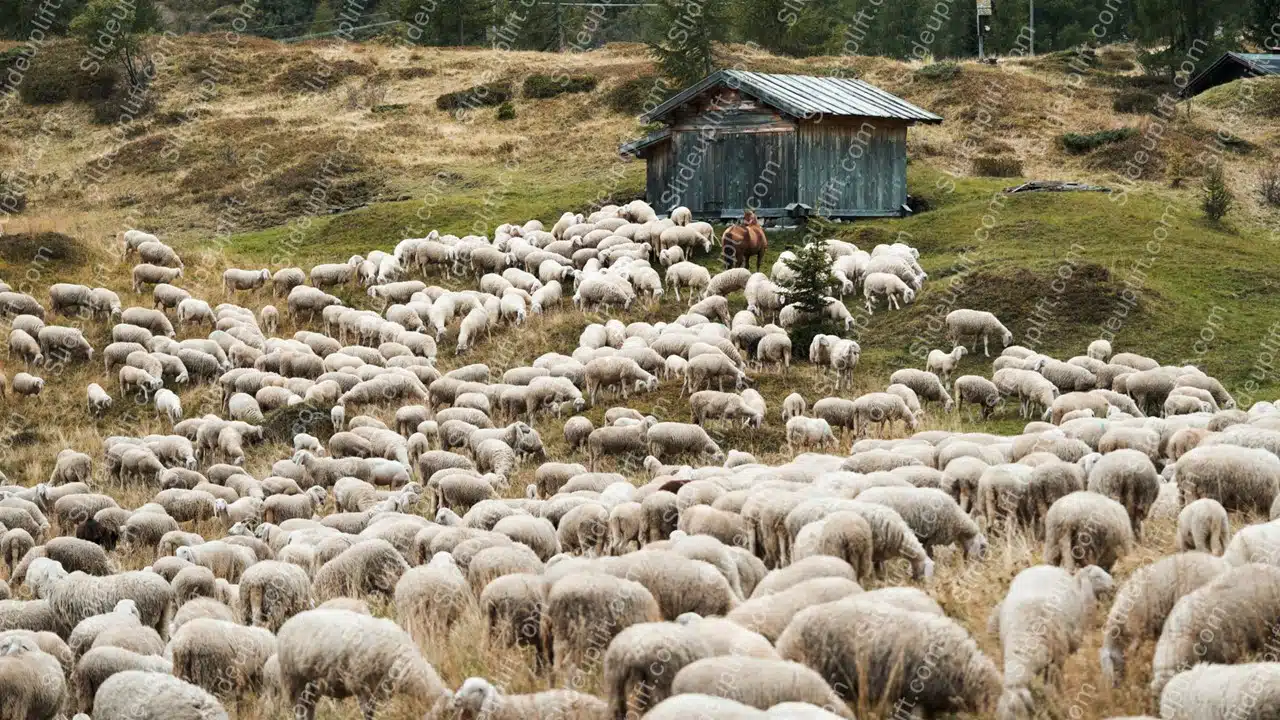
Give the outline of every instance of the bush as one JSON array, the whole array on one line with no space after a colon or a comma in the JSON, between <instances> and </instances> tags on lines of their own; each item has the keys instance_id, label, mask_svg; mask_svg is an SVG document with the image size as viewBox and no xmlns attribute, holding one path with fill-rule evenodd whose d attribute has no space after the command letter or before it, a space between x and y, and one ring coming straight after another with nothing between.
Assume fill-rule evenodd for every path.
<instances>
[{"instance_id":1,"label":"bush","mask_svg":"<svg viewBox=\"0 0 1280 720\"><path fill-rule=\"evenodd\" d=\"M0 213L20 214L25 208L27 203L25 191L13 183L11 178L0 172Z\"/></svg>"},{"instance_id":2,"label":"bush","mask_svg":"<svg viewBox=\"0 0 1280 720\"><path fill-rule=\"evenodd\" d=\"M1156 97L1146 92L1132 90L1119 93L1113 100L1113 110L1124 113L1137 114L1148 114L1156 108Z\"/></svg>"},{"instance_id":3,"label":"bush","mask_svg":"<svg viewBox=\"0 0 1280 720\"><path fill-rule=\"evenodd\" d=\"M506 83L494 83L487 85L474 86L457 92L443 94L436 99L436 106L438 110L447 111L473 109L479 107L487 107L498 106L508 101L512 97L513 93L511 86Z\"/></svg>"},{"instance_id":4,"label":"bush","mask_svg":"<svg viewBox=\"0 0 1280 720\"><path fill-rule=\"evenodd\" d=\"M1260 180L1260 185L1259 189L1262 199L1269 205L1273 207L1280 207L1280 172L1273 170L1264 170Z\"/></svg>"},{"instance_id":5,"label":"bush","mask_svg":"<svg viewBox=\"0 0 1280 720\"><path fill-rule=\"evenodd\" d=\"M1083 154L1106 145L1121 142L1137 134L1137 129L1127 127L1085 134L1075 133L1067 133L1060 136L1059 141L1062 146L1069 154Z\"/></svg>"},{"instance_id":6,"label":"bush","mask_svg":"<svg viewBox=\"0 0 1280 720\"><path fill-rule=\"evenodd\" d=\"M516 118L516 111L514 105L510 102L505 102L497 109L497 120L502 121L512 120Z\"/></svg>"},{"instance_id":7,"label":"bush","mask_svg":"<svg viewBox=\"0 0 1280 720\"><path fill-rule=\"evenodd\" d=\"M1013 157L995 157L985 156L974 158L973 163L973 175L983 177L1021 177L1022 173L1021 161Z\"/></svg>"},{"instance_id":8,"label":"bush","mask_svg":"<svg viewBox=\"0 0 1280 720\"><path fill-rule=\"evenodd\" d=\"M1222 219L1229 211L1234 202L1234 195L1227 186L1220 165L1216 165L1207 171L1204 179L1202 201L1202 207L1207 217L1216 222Z\"/></svg>"},{"instance_id":9,"label":"bush","mask_svg":"<svg viewBox=\"0 0 1280 720\"><path fill-rule=\"evenodd\" d=\"M19 89L19 95L25 103L33 105L62 103L69 100L92 101L104 100L114 92L120 77L119 71L113 65L102 65L95 75L79 68L79 57L74 53L63 50L49 50L35 57Z\"/></svg>"},{"instance_id":10,"label":"bush","mask_svg":"<svg viewBox=\"0 0 1280 720\"><path fill-rule=\"evenodd\" d=\"M915 72L915 76L919 79L923 79L943 81L948 81L953 79L961 73L961 67L958 63L951 61L944 61L932 63L921 68Z\"/></svg>"},{"instance_id":11,"label":"bush","mask_svg":"<svg viewBox=\"0 0 1280 720\"><path fill-rule=\"evenodd\" d=\"M550 75L534 74L526 78L523 84L522 93L524 97L534 99L545 99L554 97L561 94L590 92L596 88L598 80L591 76L570 76L558 78Z\"/></svg>"},{"instance_id":12,"label":"bush","mask_svg":"<svg viewBox=\"0 0 1280 720\"><path fill-rule=\"evenodd\" d=\"M625 81L612 89L606 94L605 102L614 112L630 115L638 115L645 111L647 106L650 110L660 104L673 94L673 89L667 81L657 76L644 76Z\"/></svg>"},{"instance_id":13,"label":"bush","mask_svg":"<svg viewBox=\"0 0 1280 720\"><path fill-rule=\"evenodd\" d=\"M135 120L152 113L156 106L154 88L144 87L131 92L127 82L116 85L108 96L90 103L93 113L93 122L100 124L112 124L120 121L125 116Z\"/></svg>"}]
</instances>

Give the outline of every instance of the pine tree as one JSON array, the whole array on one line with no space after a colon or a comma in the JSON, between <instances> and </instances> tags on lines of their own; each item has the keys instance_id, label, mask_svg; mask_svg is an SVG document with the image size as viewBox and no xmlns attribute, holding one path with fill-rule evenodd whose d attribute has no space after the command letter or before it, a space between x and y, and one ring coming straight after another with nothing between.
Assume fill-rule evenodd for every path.
<instances>
[{"instance_id":1,"label":"pine tree","mask_svg":"<svg viewBox=\"0 0 1280 720\"><path fill-rule=\"evenodd\" d=\"M831 271L831 261L826 251L826 242L812 242L795 251L795 258L785 258L783 262L794 274L781 286L784 303L797 305L801 315L801 320L792 326L790 334L793 347L807 348L814 334L833 332L833 323L825 313L828 289L835 283Z\"/></svg>"},{"instance_id":2,"label":"pine tree","mask_svg":"<svg viewBox=\"0 0 1280 720\"><path fill-rule=\"evenodd\" d=\"M1228 213L1234 202L1234 196L1227 185L1220 165L1216 165L1206 172L1203 188L1202 207L1206 215L1212 220L1217 222Z\"/></svg>"},{"instance_id":3,"label":"pine tree","mask_svg":"<svg viewBox=\"0 0 1280 720\"><path fill-rule=\"evenodd\" d=\"M717 62L714 44L726 40L728 26L726 0L660 0L656 9L651 15L653 27L664 28L661 36L649 42L649 49L665 75L679 86L686 86L695 83L715 71Z\"/></svg>"}]
</instances>

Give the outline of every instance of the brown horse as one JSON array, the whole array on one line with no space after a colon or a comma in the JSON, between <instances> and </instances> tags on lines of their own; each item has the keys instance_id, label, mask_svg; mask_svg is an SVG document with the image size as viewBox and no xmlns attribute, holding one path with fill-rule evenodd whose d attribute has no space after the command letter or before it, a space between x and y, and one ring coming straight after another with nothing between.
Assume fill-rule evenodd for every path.
<instances>
[{"instance_id":1,"label":"brown horse","mask_svg":"<svg viewBox=\"0 0 1280 720\"><path fill-rule=\"evenodd\" d=\"M722 235L724 268L743 267L748 269L751 256L756 256L756 270L759 271L768 247L767 238L763 228L758 222L753 211L747 210L740 225L730 225Z\"/></svg>"}]
</instances>

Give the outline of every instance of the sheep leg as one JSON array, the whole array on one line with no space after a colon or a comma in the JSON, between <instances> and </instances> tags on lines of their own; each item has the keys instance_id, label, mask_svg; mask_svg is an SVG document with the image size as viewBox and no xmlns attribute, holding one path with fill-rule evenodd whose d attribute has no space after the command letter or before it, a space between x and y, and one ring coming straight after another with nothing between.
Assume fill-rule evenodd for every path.
<instances>
[{"instance_id":1,"label":"sheep leg","mask_svg":"<svg viewBox=\"0 0 1280 720\"><path fill-rule=\"evenodd\" d=\"M989 339L987 334L984 332L982 336L984 348L984 356L989 357Z\"/></svg>"}]
</instances>

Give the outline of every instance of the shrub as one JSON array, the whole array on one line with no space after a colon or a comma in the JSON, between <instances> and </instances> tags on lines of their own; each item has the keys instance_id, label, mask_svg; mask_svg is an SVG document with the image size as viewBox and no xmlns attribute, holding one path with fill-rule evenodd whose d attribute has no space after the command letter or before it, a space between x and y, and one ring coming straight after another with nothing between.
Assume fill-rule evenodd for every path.
<instances>
[{"instance_id":1,"label":"shrub","mask_svg":"<svg viewBox=\"0 0 1280 720\"><path fill-rule=\"evenodd\" d=\"M988 177L1022 177L1022 164L1017 158L1004 156L1000 157L983 156L973 159L973 172L975 176Z\"/></svg>"},{"instance_id":2,"label":"shrub","mask_svg":"<svg viewBox=\"0 0 1280 720\"><path fill-rule=\"evenodd\" d=\"M961 66L957 63L953 61L945 61L932 63L921 68L915 72L915 76L919 79L946 81L952 80L960 74L961 70Z\"/></svg>"},{"instance_id":3,"label":"shrub","mask_svg":"<svg viewBox=\"0 0 1280 720\"><path fill-rule=\"evenodd\" d=\"M512 120L516 118L516 111L514 105L508 101L499 106L496 114L497 120L501 121Z\"/></svg>"},{"instance_id":4,"label":"shrub","mask_svg":"<svg viewBox=\"0 0 1280 720\"><path fill-rule=\"evenodd\" d=\"M1262 198L1268 205L1275 207L1280 207L1280 171L1272 170L1264 170L1260 180L1259 192Z\"/></svg>"},{"instance_id":5,"label":"shrub","mask_svg":"<svg viewBox=\"0 0 1280 720\"><path fill-rule=\"evenodd\" d=\"M491 83L493 84L475 86L456 92L443 94L436 99L436 108L443 111L465 110L474 108L498 106L512 98L513 91L510 85L506 83Z\"/></svg>"},{"instance_id":6,"label":"shrub","mask_svg":"<svg viewBox=\"0 0 1280 720\"><path fill-rule=\"evenodd\" d=\"M1069 154L1083 154L1106 145L1121 142L1137 134L1137 129L1127 127L1091 133L1067 133L1060 136L1059 140L1062 146Z\"/></svg>"},{"instance_id":7,"label":"shrub","mask_svg":"<svg viewBox=\"0 0 1280 720\"><path fill-rule=\"evenodd\" d=\"M1156 108L1156 97L1148 93L1134 90L1120 92L1113 100L1113 109L1117 112L1136 114L1148 114Z\"/></svg>"},{"instance_id":8,"label":"shrub","mask_svg":"<svg viewBox=\"0 0 1280 720\"><path fill-rule=\"evenodd\" d=\"M610 90L605 97L606 104L615 112L630 115L638 115L645 111L647 106L651 110L673 94L673 88L666 80L656 76L642 76L622 83Z\"/></svg>"},{"instance_id":9,"label":"shrub","mask_svg":"<svg viewBox=\"0 0 1280 720\"><path fill-rule=\"evenodd\" d=\"M543 99L555 97L561 94L590 92L596 88L598 80L591 76L567 76L558 78L550 75L534 74L526 78L523 84L522 93L524 97L534 99Z\"/></svg>"},{"instance_id":10,"label":"shrub","mask_svg":"<svg viewBox=\"0 0 1280 720\"><path fill-rule=\"evenodd\" d=\"M1208 170L1204 178L1202 200L1202 207L1207 217L1216 222L1222 219L1229 211L1234 202L1234 196L1227 185L1220 165L1216 165Z\"/></svg>"},{"instance_id":11,"label":"shrub","mask_svg":"<svg viewBox=\"0 0 1280 720\"><path fill-rule=\"evenodd\" d=\"M90 101L102 100L110 96L118 84L120 73L113 65L102 65L95 75L79 68L79 57L70 51L52 49L34 57L19 90L19 95L25 103L33 105L62 103L69 100Z\"/></svg>"},{"instance_id":12,"label":"shrub","mask_svg":"<svg viewBox=\"0 0 1280 720\"><path fill-rule=\"evenodd\" d=\"M93 113L93 122L100 124L112 124L120 121L126 116L132 120L148 115L156 109L155 90L151 87L138 88L131 92L127 82L116 85L108 96L90 103Z\"/></svg>"},{"instance_id":13,"label":"shrub","mask_svg":"<svg viewBox=\"0 0 1280 720\"><path fill-rule=\"evenodd\" d=\"M27 203L25 191L12 182L12 178L0 171L0 213L20 214L25 208Z\"/></svg>"}]
</instances>

